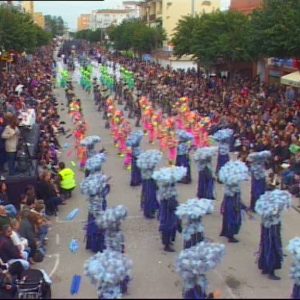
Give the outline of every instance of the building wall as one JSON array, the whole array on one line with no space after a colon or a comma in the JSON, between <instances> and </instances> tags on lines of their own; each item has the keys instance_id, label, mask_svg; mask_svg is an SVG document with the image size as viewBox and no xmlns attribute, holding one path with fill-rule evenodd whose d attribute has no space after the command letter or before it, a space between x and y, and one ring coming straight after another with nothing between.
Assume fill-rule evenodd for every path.
<instances>
[{"instance_id":1,"label":"building wall","mask_svg":"<svg viewBox=\"0 0 300 300\"><path fill-rule=\"evenodd\" d=\"M33 15L34 13L34 1L24 1L23 0L22 5L25 11L26 12Z\"/></svg>"},{"instance_id":2,"label":"building wall","mask_svg":"<svg viewBox=\"0 0 300 300\"><path fill-rule=\"evenodd\" d=\"M85 30L89 29L90 23L90 14L83 14L81 15L80 15L77 21L77 29L78 31Z\"/></svg>"},{"instance_id":3,"label":"building wall","mask_svg":"<svg viewBox=\"0 0 300 300\"><path fill-rule=\"evenodd\" d=\"M249 14L254 10L262 6L263 0L231 0L230 10L238 11L243 13L245 14Z\"/></svg>"},{"instance_id":4,"label":"building wall","mask_svg":"<svg viewBox=\"0 0 300 300\"><path fill-rule=\"evenodd\" d=\"M43 14L39 12L35 12L37 13L34 13L33 17L34 21L37 25L43 29L45 29L45 18Z\"/></svg>"},{"instance_id":5,"label":"building wall","mask_svg":"<svg viewBox=\"0 0 300 300\"><path fill-rule=\"evenodd\" d=\"M139 18L140 16L140 9L139 2L135 1L123 1L123 5L124 9L129 11L128 17L131 18Z\"/></svg>"},{"instance_id":6,"label":"building wall","mask_svg":"<svg viewBox=\"0 0 300 300\"><path fill-rule=\"evenodd\" d=\"M90 24L89 28L93 30L95 30L98 28L106 29L112 25L119 25L123 20L128 18L129 12L126 10L108 10L106 11L93 11L91 15Z\"/></svg>"},{"instance_id":7,"label":"building wall","mask_svg":"<svg viewBox=\"0 0 300 300\"><path fill-rule=\"evenodd\" d=\"M166 0L162 0L162 21L163 27L167 34L168 39L170 39L174 33L174 29L176 28L178 22L182 17L187 15L191 15L193 11L193 6L194 8L194 13L197 14L210 13L220 8L221 5L220 0L202 1L204 0L173 0L174 1ZM193 1L194 1L194 6L192 5Z\"/></svg>"}]
</instances>

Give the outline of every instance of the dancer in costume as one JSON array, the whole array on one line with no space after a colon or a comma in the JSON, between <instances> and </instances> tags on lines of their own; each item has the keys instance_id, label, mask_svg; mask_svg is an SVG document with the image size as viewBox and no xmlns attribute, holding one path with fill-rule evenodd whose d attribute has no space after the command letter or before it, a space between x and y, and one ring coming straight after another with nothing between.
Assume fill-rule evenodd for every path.
<instances>
[{"instance_id":1,"label":"dancer in costume","mask_svg":"<svg viewBox=\"0 0 300 300\"><path fill-rule=\"evenodd\" d=\"M211 214L214 209L214 202L209 199L201 199L199 202L199 199L190 199L185 203L181 204L177 207L176 214L181 220L182 225L183 229L184 249L186 249L196 245L204 240L204 227L202 223L202 217L207 214Z\"/></svg>"},{"instance_id":2,"label":"dancer in costume","mask_svg":"<svg viewBox=\"0 0 300 300\"><path fill-rule=\"evenodd\" d=\"M131 147L132 151L132 159L131 174L131 178L130 185L132 186L136 186L140 185L142 181L140 169L137 166L137 159L141 152L140 145L141 141L143 137L143 131L139 130L132 133L131 133L126 142L127 146Z\"/></svg>"},{"instance_id":3,"label":"dancer in costume","mask_svg":"<svg viewBox=\"0 0 300 300\"><path fill-rule=\"evenodd\" d=\"M225 184L224 198L221 207L221 212L223 216L223 222L221 231L220 236L224 236L228 238L228 242L233 243L239 242L234 236L234 235L238 234L241 226L242 220L242 210L247 210L246 206L242 203L241 199L240 184L243 181L248 179L248 168L243 162L239 161L230 161L223 166L220 170L219 175L220 180Z\"/></svg>"},{"instance_id":4,"label":"dancer in costume","mask_svg":"<svg viewBox=\"0 0 300 300\"><path fill-rule=\"evenodd\" d=\"M208 286L208 282L206 277L206 273L211 270L215 268L221 261L225 253L225 246L222 244L202 242L188 249L182 250L179 255L176 262L176 270L182 278L183 282L183 299L209 299L214 298L213 293L207 293Z\"/></svg>"},{"instance_id":5,"label":"dancer in costume","mask_svg":"<svg viewBox=\"0 0 300 300\"><path fill-rule=\"evenodd\" d=\"M160 202L159 215L159 219L160 223L159 230L162 236L162 242L165 247L164 250L168 252L174 252L174 250L171 246L175 240L177 231L181 231L180 221L179 220L175 213L178 205L177 196L176 186L176 182L180 181L186 174L186 168L182 167L170 167L168 168L161 168L160 170L153 173L152 178L156 181L158 188L157 197Z\"/></svg>"},{"instance_id":6,"label":"dancer in costume","mask_svg":"<svg viewBox=\"0 0 300 300\"><path fill-rule=\"evenodd\" d=\"M251 197L250 208L253 212L255 209L255 205L257 200L261 195L265 193L266 189L266 164L267 160L271 158L271 152L269 151L263 151L259 152L254 152L249 154L248 157L248 161L250 162L251 166L250 168L252 177L251 184Z\"/></svg>"},{"instance_id":7,"label":"dancer in costume","mask_svg":"<svg viewBox=\"0 0 300 300\"><path fill-rule=\"evenodd\" d=\"M291 296L291 299L300 299L300 238L298 237L293 238L295 239L290 240L287 249L292 255L293 261L292 265L290 269L290 277L294 282L293 288Z\"/></svg>"},{"instance_id":8,"label":"dancer in costume","mask_svg":"<svg viewBox=\"0 0 300 300\"><path fill-rule=\"evenodd\" d=\"M187 132L187 131L182 130L178 130L177 133L178 140L177 153L176 162L176 166L182 166L186 168L187 169L187 173L185 177L179 182L183 183L188 184L192 182L191 175L191 170L189 152L194 138L192 134Z\"/></svg>"},{"instance_id":9,"label":"dancer in costume","mask_svg":"<svg viewBox=\"0 0 300 300\"><path fill-rule=\"evenodd\" d=\"M200 200L200 198L215 199L215 180L213 176L212 165L212 159L213 155L215 155L217 151L217 147L202 147L204 148L197 149L195 153L194 154L194 160L198 166L198 181L197 196Z\"/></svg>"},{"instance_id":10,"label":"dancer in costume","mask_svg":"<svg viewBox=\"0 0 300 300\"><path fill-rule=\"evenodd\" d=\"M124 281L132 278L131 274L132 270L132 261L128 259L125 255L120 252L107 249L102 253L98 253L86 261L84 267L86 277L87 275L91 280L92 284L96 284L98 295L98 299L120 299L125 292L127 292L123 290L123 283Z\"/></svg>"},{"instance_id":11,"label":"dancer in costume","mask_svg":"<svg viewBox=\"0 0 300 300\"><path fill-rule=\"evenodd\" d=\"M217 160L216 175L218 176L219 171L230 159L229 155L230 145L230 138L233 134L233 130L231 129L220 129L222 130L218 130L213 136L213 139L219 142L219 147Z\"/></svg>"},{"instance_id":12,"label":"dancer in costume","mask_svg":"<svg viewBox=\"0 0 300 300\"><path fill-rule=\"evenodd\" d=\"M162 158L162 153L157 150L148 150L148 151L141 153L137 161L137 166L140 168L142 177L142 184L141 203L141 207L143 210L145 217L150 219L155 218L155 213L159 208L159 204L157 200L156 193L157 187L155 181L152 177L155 168Z\"/></svg>"},{"instance_id":13,"label":"dancer in costume","mask_svg":"<svg viewBox=\"0 0 300 300\"><path fill-rule=\"evenodd\" d=\"M268 275L268 278L272 280L278 280L281 278L275 275L275 270L280 269L282 264L283 256L281 234L281 215L283 211L291 207L292 196L289 192L280 190L275 190L266 192L258 199L255 206L255 210L261 217L261 234L259 250L258 266L262 273Z\"/></svg>"}]
</instances>

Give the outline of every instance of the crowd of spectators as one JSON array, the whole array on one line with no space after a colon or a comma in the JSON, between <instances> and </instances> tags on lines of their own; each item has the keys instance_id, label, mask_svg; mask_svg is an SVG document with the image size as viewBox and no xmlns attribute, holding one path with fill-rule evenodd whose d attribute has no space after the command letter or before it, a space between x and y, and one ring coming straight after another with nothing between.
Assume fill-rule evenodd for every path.
<instances>
[{"instance_id":1,"label":"crowd of spectators","mask_svg":"<svg viewBox=\"0 0 300 300\"><path fill-rule=\"evenodd\" d=\"M40 48L34 55L17 60L9 68L1 70L0 75L0 194L0 266L6 266L10 269L16 262L21 263L23 270L29 269L31 265L43 260L46 251L47 235L51 222L50 216L57 214L58 206L66 203L59 187L59 158L61 146L58 140L58 134L66 134L58 113L59 105L53 93L53 81L56 63L53 56L56 45L52 45ZM7 192L9 185L7 181L7 177L16 175L20 172L18 161L20 145L22 141L21 116L23 112L30 108L35 110L36 122L39 127L39 136L37 150L33 157L27 157L28 160L36 159L37 163L38 180L35 184L27 186L20 191L19 199L9 199ZM0 282L0 294L6 295L10 288ZM2 267L0 271L2 279Z\"/></svg>"},{"instance_id":2,"label":"crowd of spectators","mask_svg":"<svg viewBox=\"0 0 300 300\"><path fill-rule=\"evenodd\" d=\"M89 53L90 57L103 63L112 61L114 66L118 64L135 73L136 91L131 92L136 96L127 97L131 102L127 106L135 111L136 116L140 115L138 100L138 95L145 95L156 105L160 106L166 115L175 115L174 102L181 97L187 97L191 100L190 105L192 110L198 111L200 115L210 117L209 133L211 134L222 128L233 128L234 134L231 150L237 152L240 159L247 163L247 157L249 153L255 151L270 150L272 154L272 159L269 163L270 175L270 184L278 186L281 177L281 187L289 189L294 194L299 196L300 170L300 94L298 90L291 87L280 85L270 85L260 82L259 77L251 79L238 75L230 80L221 76L205 76L197 73L194 69L186 71L180 70L173 70L154 63L145 62L138 59L127 58L117 53L111 53L103 49L93 48ZM123 82L115 84L117 92L122 87Z\"/></svg>"}]
</instances>

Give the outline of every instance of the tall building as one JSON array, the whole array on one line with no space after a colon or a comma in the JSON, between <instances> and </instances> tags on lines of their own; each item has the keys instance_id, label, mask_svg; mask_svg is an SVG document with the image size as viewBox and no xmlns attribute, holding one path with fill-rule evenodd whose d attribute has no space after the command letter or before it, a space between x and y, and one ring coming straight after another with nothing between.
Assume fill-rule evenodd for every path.
<instances>
[{"instance_id":1,"label":"tall building","mask_svg":"<svg viewBox=\"0 0 300 300\"><path fill-rule=\"evenodd\" d=\"M35 25L36 24L43 29L45 29L45 19L44 15L40 12L34 12L33 17Z\"/></svg>"},{"instance_id":2,"label":"tall building","mask_svg":"<svg viewBox=\"0 0 300 300\"><path fill-rule=\"evenodd\" d=\"M263 0L231 0L230 10L237 11L238 11L247 15L248 13L249 15L252 11L261 7L263 3Z\"/></svg>"},{"instance_id":3,"label":"tall building","mask_svg":"<svg viewBox=\"0 0 300 300\"><path fill-rule=\"evenodd\" d=\"M136 1L123 1L123 5L124 9L128 11L128 17L131 18L139 18L140 16L140 2Z\"/></svg>"},{"instance_id":4,"label":"tall building","mask_svg":"<svg viewBox=\"0 0 300 300\"><path fill-rule=\"evenodd\" d=\"M25 11L26 12L32 15L34 14L34 1L22 1L22 5Z\"/></svg>"},{"instance_id":5,"label":"tall building","mask_svg":"<svg viewBox=\"0 0 300 300\"><path fill-rule=\"evenodd\" d=\"M81 14L78 19L77 22L77 31L85 30L89 29L90 23L90 19L91 15L89 14Z\"/></svg>"},{"instance_id":6,"label":"tall building","mask_svg":"<svg viewBox=\"0 0 300 300\"><path fill-rule=\"evenodd\" d=\"M128 18L129 18L129 11L124 9L104 9L100 10L92 11L90 19L90 23L89 28L93 30L95 30L99 28L104 29L108 28L112 25L119 25L124 20Z\"/></svg>"},{"instance_id":7,"label":"tall building","mask_svg":"<svg viewBox=\"0 0 300 300\"><path fill-rule=\"evenodd\" d=\"M179 20L183 17L187 15L193 15L206 13L210 13L218 9L220 9L221 5L220 0L212 0L208 1L198 0L145 0L141 5L141 18L148 23L148 25L152 27L161 24L165 31L169 40L172 36Z\"/></svg>"}]
</instances>

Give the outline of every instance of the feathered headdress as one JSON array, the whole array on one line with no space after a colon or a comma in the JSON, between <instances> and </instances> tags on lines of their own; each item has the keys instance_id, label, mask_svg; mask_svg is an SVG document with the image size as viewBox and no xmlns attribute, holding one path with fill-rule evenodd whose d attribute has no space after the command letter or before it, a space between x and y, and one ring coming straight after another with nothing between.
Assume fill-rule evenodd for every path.
<instances>
[{"instance_id":1,"label":"feathered headdress","mask_svg":"<svg viewBox=\"0 0 300 300\"><path fill-rule=\"evenodd\" d=\"M100 195L101 193L105 188L107 184L108 178L106 175L100 173L96 173L90 175L83 180L80 185L80 189L81 193L85 195L90 196Z\"/></svg>"},{"instance_id":2,"label":"feathered headdress","mask_svg":"<svg viewBox=\"0 0 300 300\"><path fill-rule=\"evenodd\" d=\"M89 277L92 283L97 286L98 296L102 299L117 299L122 297L121 287L121 283L125 280L131 278L132 265L132 261L120 252L108 250L104 250L102 253L98 252L98 253L87 260L84 265L84 271L86 276Z\"/></svg>"}]
</instances>

